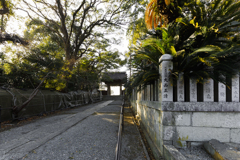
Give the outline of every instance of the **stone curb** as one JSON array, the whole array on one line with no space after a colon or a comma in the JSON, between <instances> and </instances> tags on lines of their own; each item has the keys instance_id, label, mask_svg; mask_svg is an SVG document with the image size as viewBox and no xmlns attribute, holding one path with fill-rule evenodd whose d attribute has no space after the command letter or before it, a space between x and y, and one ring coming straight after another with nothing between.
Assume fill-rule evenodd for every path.
<instances>
[{"instance_id":1,"label":"stone curb","mask_svg":"<svg viewBox=\"0 0 240 160\"><path fill-rule=\"evenodd\" d=\"M214 159L219 160L240 160L240 151L238 151L232 147L224 143L219 142L218 140L213 139L209 141L205 143L204 142L204 146L206 150Z\"/></svg>"},{"instance_id":2,"label":"stone curb","mask_svg":"<svg viewBox=\"0 0 240 160\"><path fill-rule=\"evenodd\" d=\"M186 156L184 156L172 145L163 145L163 156L165 160L188 160L184 157Z\"/></svg>"}]
</instances>

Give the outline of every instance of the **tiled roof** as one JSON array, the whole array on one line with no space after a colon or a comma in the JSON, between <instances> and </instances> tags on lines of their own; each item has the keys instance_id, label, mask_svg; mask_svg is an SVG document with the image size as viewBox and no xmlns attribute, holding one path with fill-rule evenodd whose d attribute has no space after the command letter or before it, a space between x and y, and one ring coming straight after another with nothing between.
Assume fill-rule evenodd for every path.
<instances>
[{"instance_id":1,"label":"tiled roof","mask_svg":"<svg viewBox=\"0 0 240 160\"><path fill-rule=\"evenodd\" d=\"M111 81L122 80L126 80L127 79L127 75L126 72L106 72L102 74L104 75L103 76L102 80L105 81Z\"/></svg>"}]
</instances>

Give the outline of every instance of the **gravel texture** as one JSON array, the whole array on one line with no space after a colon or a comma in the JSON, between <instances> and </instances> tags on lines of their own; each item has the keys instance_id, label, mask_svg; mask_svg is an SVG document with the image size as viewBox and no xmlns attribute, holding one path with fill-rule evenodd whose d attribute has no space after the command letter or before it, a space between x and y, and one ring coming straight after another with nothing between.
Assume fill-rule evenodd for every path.
<instances>
[{"instance_id":1,"label":"gravel texture","mask_svg":"<svg viewBox=\"0 0 240 160\"><path fill-rule=\"evenodd\" d=\"M109 105L103 108L102 108L96 112L107 112L111 113L115 112L120 114L121 109L121 105L116 104L112 105L114 104L109 104Z\"/></svg>"},{"instance_id":2,"label":"gravel texture","mask_svg":"<svg viewBox=\"0 0 240 160\"><path fill-rule=\"evenodd\" d=\"M111 160L115 158L115 152L118 136L118 131L121 101L115 101L114 103L108 104L112 101L108 101L96 104L87 106L83 108L77 108L73 110L61 112L62 114L34 121L32 123L15 128L6 131L0 132L0 160L16 160L20 159L31 160L66 160L70 159L85 160ZM138 134L131 117L126 117L126 127L124 131L122 141L123 145L122 160L146 160L143 147L141 143L141 139Z\"/></svg>"},{"instance_id":3,"label":"gravel texture","mask_svg":"<svg viewBox=\"0 0 240 160\"><path fill-rule=\"evenodd\" d=\"M50 141L29 153L26 157L27 160L37 159L46 160L56 159L60 160L75 159L94 160L96 159L103 160L108 160L114 159L115 153L115 149L117 142L118 122L119 118L118 114L103 114L99 115L94 115L89 117L83 121Z\"/></svg>"},{"instance_id":4,"label":"gravel texture","mask_svg":"<svg viewBox=\"0 0 240 160\"><path fill-rule=\"evenodd\" d=\"M199 146L195 147L178 149L186 158L188 160L214 160L205 150L203 146Z\"/></svg>"},{"instance_id":5,"label":"gravel texture","mask_svg":"<svg viewBox=\"0 0 240 160\"><path fill-rule=\"evenodd\" d=\"M236 143L225 143L237 150L240 151L240 144Z\"/></svg>"},{"instance_id":6,"label":"gravel texture","mask_svg":"<svg viewBox=\"0 0 240 160\"><path fill-rule=\"evenodd\" d=\"M29 152L49 142L53 139L70 130L90 116L97 110L98 110L110 103L112 101L106 101L108 102L103 102L95 104L88 105L88 106L84 111L76 112L76 114L69 114L59 115L39 120L41 121L36 121L27 125L18 127L4 132L0 132L0 160L16 159L20 159L25 156ZM45 153L40 153L43 154Z\"/></svg>"}]
</instances>

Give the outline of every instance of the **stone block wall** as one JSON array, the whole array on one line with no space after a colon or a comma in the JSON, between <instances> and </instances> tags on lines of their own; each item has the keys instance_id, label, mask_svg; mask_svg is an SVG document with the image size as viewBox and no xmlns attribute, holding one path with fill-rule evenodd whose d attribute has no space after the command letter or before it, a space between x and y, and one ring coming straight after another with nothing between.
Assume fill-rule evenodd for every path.
<instances>
[{"instance_id":1,"label":"stone block wall","mask_svg":"<svg viewBox=\"0 0 240 160\"><path fill-rule=\"evenodd\" d=\"M177 102L170 104L174 106L171 110L163 107L165 103L161 103L156 101L132 101L133 109L143 127L154 144L155 150L159 151L159 155L163 153L163 144L169 144L173 145L178 148L195 146L198 145L202 145L206 141L208 141L212 139L216 139L222 142L240 143L240 112L230 111L227 112L223 111L216 111L218 104L212 105L215 110L211 109L200 111L198 111L197 107L193 108L185 106L190 106L191 102L180 102L183 104L181 105ZM232 108L230 103L225 102L225 105L221 105L228 108ZM224 108L221 109L225 110Z\"/></svg>"},{"instance_id":2,"label":"stone block wall","mask_svg":"<svg viewBox=\"0 0 240 160\"><path fill-rule=\"evenodd\" d=\"M240 110L240 105L236 106L236 104L225 102L217 103L219 102L201 102L203 103L193 102L163 102L161 103L157 101L143 101L137 100L132 102L134 112L145 130L151 139L150 143L154 143L155 150L157 150L161 155L163 152L163 144L173 145L177 148L181 148L194 146L201 145L206 141L213 139L217 139L221 142L225 142L240 143L240 111L233 111L229 108L235 108L234 110ZM224 110L229 110L227 112ZM198 103L198 105L194 104ZM205 107L210 106L212 107Z\"/></svg>"},{"instance_id":3,"label":"stone block wall","mask_svg":"<svg viewBox=\"0 0 240 160\"><path fill-rule=\"evenodd\" d=\"M153 146L152 150L155 155L159 155L161 153L163 141L162 143L161 138L162 137L160 128L161 114L160 110L158 109L159 104L158 102L148 101L132 101L132 108L134 112L134 113L139 121L141 127L148 136L150 139L149 143L153 143L150 145Z\"/></svg>"}]
</instances>

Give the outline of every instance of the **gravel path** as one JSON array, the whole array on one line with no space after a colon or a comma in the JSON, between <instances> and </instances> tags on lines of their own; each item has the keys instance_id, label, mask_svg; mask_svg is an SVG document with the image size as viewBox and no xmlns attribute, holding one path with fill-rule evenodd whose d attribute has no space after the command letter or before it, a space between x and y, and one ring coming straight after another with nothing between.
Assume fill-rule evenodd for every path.
<instances>
[{"instance_id":1,"label":"gravel path","mask_svg":"<svg viewBox=\"0 0 240 160\"><path fill-rule=\"evenodd\" d=\"M36 149L40 148L46 144L57 138L66 132L67 132L79 124L89 117L90 117L98 110L108 105L111 101L107 101L99 103L89 105L84 111L77 112L77 108L74 114L72 110L69 114L65 113L64 115L58 115L39 120L29 124L8 130L9 131L0 132L0 160L17 159L22 159L22 157L26 158L25 155L28 155L31 150L34 154ZM71 147L71 143L67 147L64 143L59 146L64 146L67 150ZM38 152L38 155L45 156L45 152L42 153ZM56 160L62 157L57 157ZM82 131L82 128L78 129ZM45 159L43 157L39 159ZM91 122L94 123L96 122ZM70 137L73 138L75 137Z\"/></svg>"},{"instance_id":2,"label":"gravel path","mask_svg":"<svg viewBox=\"0 0 240 160\"><path fill-rule=\"evenodd\" d=\"M25 125L5 131L0 132L0 160L17 160L21 159L30 160L66 160L70 159L85 160L113 160L115 157L115 152L118 136L119 119L121 106L121 101L104 101L99 103L86 106L63 112L61 114L41 119ZM146 159L139 135L130 116L128 118L123 138L123 160L144 160Z\"/></svg>"},{"instance_id":3,"label":"gravel path","mask_svg":"<svg viewBox=\"0 0 240 160\"><path fill-rule=\"evenodd\" d=\"M178 149L186 158L188 160L214 160L205 150L203 146L199 146L197 147L188 148L182 149Z\"/></svg>"},{"instance_id":4,"label":"gravel path","mask_svg":"<svg viewBox=\"0 0 240 160\"><path fill-rule=\"evenodd\" d=\"M117 142L118 123L119 119L119 114L101 114L97 115L93 115L89 117L83 121L50 141L29 153L26 157L27 160L39 159L43 160L47 160L47 159L51 160L55 159L60 160L74 159L83 160L96 160L94 159L103 160L110 160L114 159L115 153L115 149Z\"/></svg>"}]
</instances>

